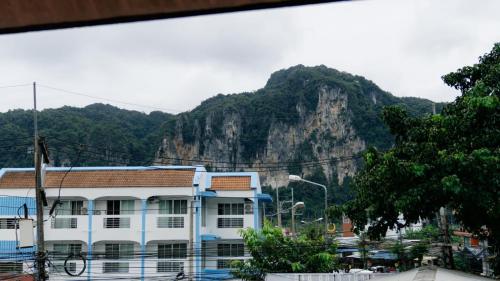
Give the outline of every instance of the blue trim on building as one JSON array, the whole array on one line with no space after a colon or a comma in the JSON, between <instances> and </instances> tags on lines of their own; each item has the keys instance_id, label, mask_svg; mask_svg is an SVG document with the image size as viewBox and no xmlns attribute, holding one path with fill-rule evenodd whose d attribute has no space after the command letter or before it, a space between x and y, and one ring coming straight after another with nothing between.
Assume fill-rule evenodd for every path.
<instances>
[{"instance_id":1,"label":"blue trim on building","mask_svg":"<svg viewBox=\"0 0 500 281\"><path fill-rule=\"evenodd\" d=\"M194 167L191 168L195 168L195 174L193 178L193 186L199 186L200 182L201 182L202 174L206 172L206 170L203 165L198 165Z\"/></svg>"},{"instance_id":2,"label":"blue trim on building","mask_svg":"<svg viewBox=\"0 0 500 281\"><path fill-rule=\"evenodd\" d=\"M225 280L232 279L234 278L230 272L230 270L228 269L204 269L202 273L203 273L203 280Z\"/></svg>"},{"instance_id":3,"label":"blue trim on building","mask_svg":"<svg viewBox=\"0 0 500 281\"><path fill-rule=\"evenodd\" d=\"M196 218L194 226L195 228L195 241L193 241L195 246L195 253L194 257L195 261L195 268L194 273L196 277L195 279L198 280L202 280L200 279L201 267L201 244L202 242L200 230L201 230L201 202L200 198L198 194L200 193L200 189L199 185L195 185L196 191L196 195L194 199L195 199L194 205L195 203Z\"/></svg>"},{"instance_id":4,"label":"blue trim on building","mask_svg":"<svg viewBox=\"0 0 500 281\"><path fill-rule=\"evenodd\" d=\"M34 261L35 254L36 250L36 247L22 248L17 248L17 241L13 240L0 240L0 260L7 262L12 261Z\"/></svg>"},{"instance_id":5,"label":"blue trim on building","mask_svg":"<svg viewBox=\"0 0 500 281\"><path fill-rule=\"evenodd\" d=\"M258 195L257 193L257 199L262 202L267 203L272 203L273 201L273 197L268 194L263 193L259 193Z\"/></svg>"},{"instance_id":6,"label":"blue trim on building","mask_svg":"<svg viewBox=\"0 0 500 281\"><path fill-rule=\"evenodd\" d=\"M141 210L141 218L142 222L141 231L141 280L144 280L145 276L145 265L146 245L146 222L147 204L147 200L142 198L141 203L142 203Z\"/></svg>"},{"instance_id":7,"label":"blue trim on building","mask_svg":"<svg viewBox=\"0 0 500 281\"><path fill-rule=\"evenodd\" d=\"M254 223L254 229L260 229L259 211L259 201L257 193L257 191L255 188L254 192L253 205Z\"/></svg>"},{"instance_id":8,"label":"blue trim on building","mask_svg":"<svg viewBox=\"0 0 500 281\"><path fill-rule=\"evenodd\" d=\"M221 239L221 237L214 234L202 234L201 237L201 241L213 241Z\"/></svg>"},{"instance_id":9,"label":"blue trim on building","mask_svg":"<svg viewBox=\"0 0 500 281\"><path fill-rule=\"evenodd\" d=\"M36 210L35 197L8 196L0 195L0 215L5 216L11 216L18 217L18 209L19 211L19 215L23 217L24 213L22 207L25 203L27 205L28 209L29 216L36 216Z\"/></svg>"},{"instance_id":10,"label":"blue trim on building","mask_svg":"<svg viewBox=\"0 0 500 281\"><path fill-rule=\"evenodd\" d=\"M199 192L199 195L202 197L208 197L210 198L217 197L217 193L214 191L201 191L203 192Z\"/></svg>"},{"instance_id":11,"label":"blue trim on building","mask_svg":"<svg viewBox=\"0 0 500 281\"><path fill-rule=\"evenodd\" d=\"M87 255L87 280L92 280L92 270L91 272L92 266L92 227L94 208L94 200L88 200L87 211L88 209L88 239L87 246L88 244Z\"/></svg>"}]
</instances>

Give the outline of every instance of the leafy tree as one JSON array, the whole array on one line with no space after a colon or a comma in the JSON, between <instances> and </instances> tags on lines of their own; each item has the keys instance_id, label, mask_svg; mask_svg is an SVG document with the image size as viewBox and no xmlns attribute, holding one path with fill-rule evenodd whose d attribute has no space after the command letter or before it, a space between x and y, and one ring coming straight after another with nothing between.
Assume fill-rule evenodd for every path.
<instances>
[{"instance_id":1,"label":"leafy tree","mask_svg":"<svg viewBox=\"0 0 500 281\"><path fill-rule=\"evenodd\" d=\"M336 248L335 244L326 243L322 238L315 240L310 239L306 236L301 236L296 239L284 236L281 228L273 227L269 222L265 222L262 230L257 230L250 228L240 231L246 246L252 258L246 261L236 261L232 264L234 268L233 273L235 276L244 280L264 280L265 273L280 272L284 273L293 272L331 272L337 268Z\"/></svg>"},{"instance_id":2,"label":"leafy tree","mask_svg":"<svg viewBox=\"0 0 500 281\"><path fill-rule=\"evenodd\" d=\"M500 44L496 43L491 52L481 57L478 64L465 67L443 77L445 83L461 91L461 96L444 108L441 114L419 117L412 117L400 107L387 107L383 113L383 118L395 138L395 146L383 153L373 148L369 149L364 156L366 165L356 178L354 188L357 197L346 206L348 214L358 228L363 228L370 218L371 222L368 232L372 238L383 236L388 229L403 227L416 222L421 218L431 218L443 205L453 210L456 217L468 230L488 238L493 251L498 253L500 234L500 125ZM397 220L400 214L404 215L404 221ZM499 272L498 262L495 269Z\"/></svg>"},{"instance_id":3,"label":"leafy tree","mask_svg":"<svg viewBox=\"0 0 500 281\"><path fill-rule=\"evenodd\" d=\"M39 112L38 116L39 126L39 134L46 137L53 165L57 166L66 165L104 165L108 166L123 165L144 165L151 164L162 137L162 125L173 117L169 114L158 112L153 112L146 114L140 112L121 109L109 105L99 104L93 104L82 108L78 108L66 106L58 109L46 109ZM0 167L28 167L33 165L32 145L33 141L33 114L31 110L12 110L0 114L0 145L3 149L0 158ZM79 150L84 150L78 158ZM83 144L83 149L78 145Z\"/></svg>"}]
</instances>

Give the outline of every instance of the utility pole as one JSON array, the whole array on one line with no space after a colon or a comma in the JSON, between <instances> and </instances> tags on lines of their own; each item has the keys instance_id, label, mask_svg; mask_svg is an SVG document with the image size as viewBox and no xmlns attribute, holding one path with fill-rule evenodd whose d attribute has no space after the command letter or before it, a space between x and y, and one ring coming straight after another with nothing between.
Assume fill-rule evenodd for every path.
<instances>
[{"instance_id":1,"label":"utility pole","mask_svg":"<svg viewBox=\"0 0 500 281\"><path fill-rule=\"evenodd\" d=\"M48 163L48 155L44 140L38 136L37 114L36 101L36 82L34 82L33 87L34 109L33 108L34 120L34 140L35 184L37 219L36 226L37 224L37 242L36 265L37 272L36 277L36 281L44 281L47 279L45 267L45 260L46 258L44 241L43 206L47 204L44 191L42 188L42 173L41 169L42 161L42 150L46 160Z\"/></svg>"},{"instance_id":2,"label":"utility pole","mask_svg":"<svg viewBox=\"0 0 500 281\"><path fill-rule=\"evenodd\" d=\"M277 215L278 227L282 228L281 211L281 206L279 198L279 187L276 187L277 204Z\"/></svg>"},{"instance_id":3,"label":"utility pole","mask_svg":"<svg viewBox=\"0 0 500 281\"><path fill-rule=\"evenodd\" d=\"M452 252L451 240L449 234L449 226L447 216L446 208L442 207L440 210L441 229L443 234L443 244L442 248L444 264L446 268L454 269L453 250Z\"/></svg>"}]
</instances>

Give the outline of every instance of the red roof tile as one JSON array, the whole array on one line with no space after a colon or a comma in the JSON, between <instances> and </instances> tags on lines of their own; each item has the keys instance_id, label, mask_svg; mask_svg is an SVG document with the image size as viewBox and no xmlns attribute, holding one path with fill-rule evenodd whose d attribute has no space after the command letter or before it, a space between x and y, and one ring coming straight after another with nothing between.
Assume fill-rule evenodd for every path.
<instances>
[{"instance_id":1,"label":"red roof tile","mask_svg":"<svg viewBox=\"0 0 500 281\"><path fill-rule=\"evenodd\" d=\"M127 187L191 187L194 175L194 170L182 169L183 170L165 169L159 169L157 170L112 170L72 171L68 173L64 179L62 186L65 188L82 188ZM0 178L0 188L26 188L35 186L34 171L25 172L9 171ZM58 188L66 172L64 171L46 171L44 187L48 188Z\"/></svg>"}]
</instances>

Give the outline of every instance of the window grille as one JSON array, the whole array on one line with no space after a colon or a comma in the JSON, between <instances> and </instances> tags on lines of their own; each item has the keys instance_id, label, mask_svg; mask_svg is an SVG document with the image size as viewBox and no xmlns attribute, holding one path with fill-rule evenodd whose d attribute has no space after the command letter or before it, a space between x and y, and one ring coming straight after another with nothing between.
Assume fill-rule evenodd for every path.
<instances>
[{"instance_id":1,"label":"window grille","mask_svg":"<svg viewBox=\"0 0 500 281\"><path fill-rule=\"evenodd\" d=\"M158 273L175 272L179 272L183 270L184 266L184 262L163 261L158 261L157 264L157 271Z\"/></svg>"},{"instance_id":2,"label":"window grille","mask_svg":"<svg viewBox=\"0 0 500 281\"><path fill-rule=\"evenodd\" d=\"M14 218L0 218L0 229L15 229L16 225L16 219Z\"/></svg>"},{"instance_id":3,"label":"window grille","mask_svg":"<svg viewBox=\"0 0 500 281\"><path fill-rule=\"evenodd\" d=\"M129 263L127 262L104 262L103 265L103 273L128 273L129 271Z\"/></svg>"},{"instance_id":4,"label":"window grille","mask_svg":"<svg viewBox=\"0 0 500 281\"><path fill-rule=\"evenodd\" d=\"M184 217L158 217L157 220L157 227L160 228L184 228Z\"/></svg>"},{"instance_id":5,"label":"window grille","mask_svg":"<svg viewBox=\"0 0 500 281\"><path fill-rule=\"evenodd\" d=\"M23 271L23 263L11 262L0 262L0 273L22 273Z\"/></svg>"},{"instance_id":6,"label":"window grille","mask_svg":"<svg viewBox=\"0 0 500 281\"><path fill-rule=\"evenodd\" d=\"M126 217L107 217L109 218L104 218L104 228L130 228L130 218Z\"/></svg>"},{"instance_id":7,"label":"window grille","mask_svg":"<svg viewBox=\"0 0 500 281\"><path fill-rule=\"evenodd\" d=\"M218 218L217 225L218 228L243 228L243 218Z\"/></svg>"}]
</instances>

